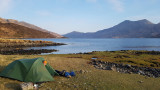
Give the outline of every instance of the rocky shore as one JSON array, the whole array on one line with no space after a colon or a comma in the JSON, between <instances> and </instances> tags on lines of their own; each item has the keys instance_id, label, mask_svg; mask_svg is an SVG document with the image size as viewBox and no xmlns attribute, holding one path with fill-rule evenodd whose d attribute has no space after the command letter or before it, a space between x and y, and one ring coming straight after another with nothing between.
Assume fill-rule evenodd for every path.
<instances>
[{"instance_id":1,"label":"rocky shore","mask_svg":"<svg viewBox=\"0 0 160 90\"><path fill-rule=\"evenodd\" d=\"M13 50L0 50L0 54L5 55L34 55L38 54L47 53L55 52L58 50L52 49L48 49L50 50L46 49L37 49L39 50L35 49L26 50L22 49L16 49L18 50L15 49Z\"/></svg>"},{"instance_id":2,"label":"rocky shore","mask_svg":"<svg viewBox=\"0 0 160 90\"><path fill-rule=\"evenodd\" d=\"M49 53L57 51L58 50L52 49L47 50L49 49L37 49L39 50L35 49L33 49L27 50L23 48L34 47L41 47L48 46L52 46L67 45L63 43L58 43L50 41L46 41L38 40L34 41L30 40L16 39L0 39L0 54L7 55L18 55L16 54L21 55L27 55L38 54L45 53Z\"/></svg>"},{"instance_id":3,"label":"rocky shore","mask_svg":"<svg viewBox=\"0 0 160 90\"><path fill-rule=\"evenodd\" d=\"M109 62L107 62L96 60L96 58L92 58L92 60L91 64L94 65L95 68L105 70L111 70L122 73L137 74L144 75L145 76L157 78L160 77L160 69L153 68L149 67L142 67L134 66L127 64L120 64Z\"/></svg>"},{"instance_id":4,"label":"rocky shore","mask_svg":"<svg viewBox=\"0 0 160 90\"><path fill-rule=\"evenodd\" d=\"M14 48L27 47L34 47L47 46L54 46L65 45L67 44L61 43L57 43L53 42L49 43L45 43L41 42L43 43L0 43L0 48Z\"/></svg>"}]
</instances>

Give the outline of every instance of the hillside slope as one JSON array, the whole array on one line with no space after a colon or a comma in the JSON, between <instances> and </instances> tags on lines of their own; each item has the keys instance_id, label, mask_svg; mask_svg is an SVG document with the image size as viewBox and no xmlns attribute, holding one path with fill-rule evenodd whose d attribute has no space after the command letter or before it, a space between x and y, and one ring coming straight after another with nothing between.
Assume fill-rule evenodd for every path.
<instances>
[{"instance_id":1,"label":"hillside slope","mask_svg":"<svg viewBox=\"0 0 160 90\"><path fill-rule=\"evenodd\" d=\"M62 38L64 37L56 33L49 31L46 30L34 25L24 22L20 22L16 20L10 19L6 19L0 18L0 35L3 35L1 36L0 37L3 38Z\"/></svg>"},{"instance_id":2,"label":"hillside slope","mask_svg":"<svg viewBox=\"0 0 160 90\"><path fill-rule=\"evenodd\" d=\"M29 28L19 25L12 23L0 23L0 38L57 38L57 37L51 34L37 30Z\"/></svg>"}]
</instances>

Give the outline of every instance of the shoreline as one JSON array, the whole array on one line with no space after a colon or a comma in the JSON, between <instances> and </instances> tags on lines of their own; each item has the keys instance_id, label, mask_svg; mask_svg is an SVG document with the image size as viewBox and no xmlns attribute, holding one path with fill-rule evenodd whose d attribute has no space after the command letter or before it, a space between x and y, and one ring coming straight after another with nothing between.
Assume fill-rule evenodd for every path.
<instances>
[{"instance_id":1,"label":"shoreline","mask_svg":"<svg viewBox=\"0 0 160 90\"><path fill-rule=\"evenodd\" d=\"M13 50L3 50L5 51L1 50L0 49L0 54L3 55L40 55L44 53L49 53L58 51L59 50L51 49L32 49L28 50L20 49L13 49L15 50L11 49Z\"/></svg>"},{"instance_id":2,"label":"shoreline","mask_svg":"<svg viewBox=\"0 0 160 90\"><path fill-rule=\"evenodd\" d=\"M30 40L14 39L4 39L0 38L0 54L5 55L32 55L45 53L49 53L58 51L59 50L51 49L33 49L27 50L23 48L36 47L41 47L50 46L54 46L67 45L63 43L58 43L50 41L35 40L37 41Z\"/></svg>"},{"instance_id":3,"label":"shoreline","mask_svg":"<svg viewBox=\"0 0 160 90\"><path fill-rule=\"evenodd\" d=\"M27 40L15 39L0 39L0 48L18 48L22 47L20 48L28 47L32 47L47 46L54 46L65 45L67 44L62 43L58 43L50 41L37 40L35 41L31 40Z\"/></svg>"}]
</instances>

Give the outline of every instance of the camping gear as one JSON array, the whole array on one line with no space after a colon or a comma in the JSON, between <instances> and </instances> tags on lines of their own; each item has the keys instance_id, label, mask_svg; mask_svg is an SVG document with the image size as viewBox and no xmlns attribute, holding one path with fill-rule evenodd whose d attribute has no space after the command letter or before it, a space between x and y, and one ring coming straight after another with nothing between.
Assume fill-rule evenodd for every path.
<instances>
[{"instance_id":1,"label":"camping gear","mask_svg":"<svg viewBox=\"0 0 160 90\"><path fill-rule=\"evenodd\" d=\"M61 76L62 76L66 77L71 78L71 76L69 72L66 72L66 70L61 70L63 71L54 70Z\"/></svg>"},{"instance_id":2,"label":"camping gear","mask_svg":"<svg viewBox=\"0 0 160 90\"><path fill-rule=\"evenodd\" d=\"M76 75L74 71L71 71L70 74L71 76L75 76Z\"/></svg>"},{"instance_id":3,"label":"camping gear","mask_svg":"<svg viewBox=\"0 0 160 90\"><path fill-rule=\"evenodd\" d=\"M61 71L55 70L60 76L64 76L66 71L65 70Z\"/></svg>"},{"instance_id":4,"label":"camping gear","mask_svg":"<svg viewBox=\"0 0 160 90\"><path fill-rule=\"evenodd\" d=\"M62 76L65 76L66 70L63 70L61 73Z\"/></svg>"},{"instance_id":5,"label":"camping gear","mask_svg":"<svg viewBox=\"0 0 160 90\"><path fill-rule=\"evenodd\" d=\"M32 83L41 82L50 81L54 81L53 77L51 76L58 75L58 74L48 63L44 66L43 64L44 58L40 57L41 58L26 59L22 59L14 61L7 66L0 74L0 76L14 79L21 81L28 82L34 82Z\"/></svg>"},{"instance_id":6,"label":"camping gear","mask_svg":"<svg viewBox=\"0 0 160 90\"><path fill-rule=\"evenodd\" d=\"M71 78L71 76L69 72L65 72L65 77Z\"/></svg>"},{"instance_id":7,"label":"camping gear","mask_svg":"<svg viewBox=\"0 0 160 90\"><path fill-rule=\"evenodd\" d=\"M71 76L75 76L76 75L74 71L70 71L70 73L68 72L65 71L67 70L61 70L63 71L54 70L61 76L69 77L70 79Z\"/></svg>"}]
</instances>

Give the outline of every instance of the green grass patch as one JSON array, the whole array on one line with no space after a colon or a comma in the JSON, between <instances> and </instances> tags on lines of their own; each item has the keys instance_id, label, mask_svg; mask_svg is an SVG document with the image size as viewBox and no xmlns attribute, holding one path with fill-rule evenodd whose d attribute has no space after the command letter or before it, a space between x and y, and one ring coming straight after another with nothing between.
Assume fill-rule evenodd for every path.
<instances>
[{"instance_id":1,"label":"green grass patch","mask_svg":"<svg viewBox=\"0 0 160 90\"><path fill-rule=\"evenodd\" d=\"M112 51L96 52L92 52L88 54L68 54L52 55L54 56L58 56L72 58L82 58L87 60L91 60L91 58L97 58L97 60L112 62L117 63L121 63L134 65L142 67L147 67L160 68L160 55L154 52L155 53L151 53L154 51L137 51L129 50L127 51Z\"/></svg>"}]
</instances>

